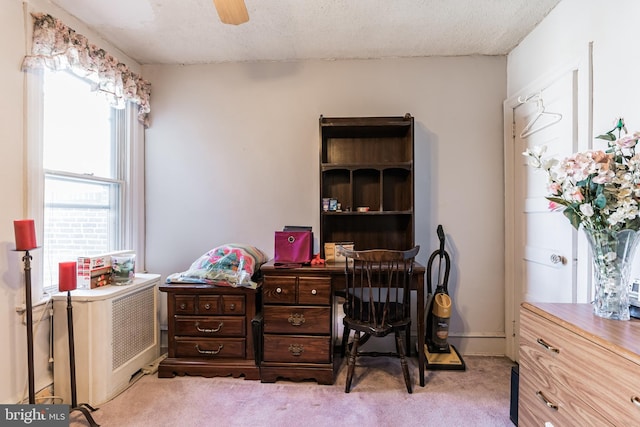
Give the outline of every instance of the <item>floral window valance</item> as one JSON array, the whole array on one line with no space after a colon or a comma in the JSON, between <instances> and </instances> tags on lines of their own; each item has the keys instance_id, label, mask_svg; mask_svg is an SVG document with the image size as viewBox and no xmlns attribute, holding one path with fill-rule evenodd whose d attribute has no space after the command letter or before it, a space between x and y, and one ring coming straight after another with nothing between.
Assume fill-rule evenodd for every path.
<instances>
[{"instance_id":1,"label":"floral window valance","mask_svg":"<svg viewBox=\"0 0 640 427\"><path fill-rule=\"evenodd\" d=\"M75 73L91 80L96 83L96 89L104 93L115 108L124 108L126 101L132 101L138 105L138 120L147 127L150 108L150 93L151 85L106 51L90 43L86 37L77 33L58 19L47 14L35 13L31 15L34 21L32 51L30 55L25 56L22 66L23 70L46 67L55 70L69 69Z\"/></svg>"}]
</instances>

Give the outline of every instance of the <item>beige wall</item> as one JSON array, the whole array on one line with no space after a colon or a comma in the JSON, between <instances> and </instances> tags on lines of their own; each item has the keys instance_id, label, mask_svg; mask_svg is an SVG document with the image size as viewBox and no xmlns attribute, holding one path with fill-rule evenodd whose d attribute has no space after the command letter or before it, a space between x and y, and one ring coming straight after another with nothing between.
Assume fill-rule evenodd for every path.
<instances>
[{"instance_id":1,"label":"beige wall","mask_svg":"<svg viewBox=\"0 0 640 427\"><path fill-rule=\"evenodd\" d=\"M184 270L203 253L220 244L239 241L253 244L273 255L273 232L285 225L312 225L317 233L319 225L319 116L364 116L412 114L415 118L416 184L416 242L422 246L418 260L424 264L438 245L435 229L441 223L447 235L453 268L449 285L456 306L450 334L465 353L504 354L502 112L506 81L504 56L443 58L331 61L143 67L143 75L153 83L152 127L147 131L147 269L163 275Z\"/></svg>"}]
</instances>

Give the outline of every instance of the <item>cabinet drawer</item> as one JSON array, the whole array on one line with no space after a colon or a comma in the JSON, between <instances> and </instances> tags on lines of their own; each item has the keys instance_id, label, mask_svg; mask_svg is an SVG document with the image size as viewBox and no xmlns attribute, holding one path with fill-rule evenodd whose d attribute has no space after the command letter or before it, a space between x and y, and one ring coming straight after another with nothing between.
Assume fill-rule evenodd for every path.
<instances>
[{"instance_id":1,"label":"cabinet drawer","mask_svg":"<svg viewBox=\"0 0 640 427\"><path fill-rule=\"evenodd\" d=\"M176 316L175 321L175 335L182 336L234 336L245 337L245 321L244 317L236 317L228 316L224 317L196 316Z\"/></svg>"},{"instance_id":2,"label":"cabinet drawer","mask_svg":"<svg viewBox=\"0 0 640 427\"><path fill-rule=\"evenodd\" d=\"M219 358L245 358L245 338L213 338L209 339L205 338L193 338L175 337L176 353L176 357L194 357Z\"/></svg>"},{"instance_id":3,"label":"cabinet drawer","mask_svg":"<svg viewBox=\"0 0 640 427\"><path fill-rule=\"evenodd\" d=\"M532 372L521 365L520 372L518 396L519 400L518 415L518 426L544 426L548 422L555 426L613 426L610 422L576 397L573 393L561 386L549 388L531 381L529 374Z\"/></svg>"},{"instance_id":4,"label":"cabinet drawer","mask_svg":"<svg viewBox=\"0 0 640 427\"><path fill-rule=\"evenodd\" d=\"M278 362L317 363L330 363L330 336L315 337L309 336L283 335L264 335L264 362Z\"/></svg>"},{"instance_id":5,"label":"cabinet drawer","mask_svg":"<svg viewBox=\"0 0 640 427\"><path fill-rule=\"evenodd\" d=\"M296 303L296 292L297 276L265 276L263 282L263 297L264 303L276 303L285 304L287 303L292 304Z\"/></svg>"},{"instance_id":6,"label":"cabinet drawer","mask_svg":"<svg viewBox=\"0 0 640 427\"><path fill-rule=\"evenodd\" d=\"M190 295L175 295L175 312L181 314L195 314L196 296Z\"/></svg>"},{"instance_id":7,"label":"cabinet drawer","mask_svg":"<svg viewBox=\"0 0 640 427\"><path fill-rule=\"evenodd\" d=\"M611 420L615 420L615 424L630 425L637 424L640 417L640 408L631 401L635 397L640 398L640 366L562 327L524 309L521 315L521 331L520 362L525 371L521 375L529 375L531 380L540 384L548 383L551 377L557 384L571 390L578 397L601 414L612 414ZM557 350L557 352L548 350L538 341L539 339Z\"/></svg>"},{"instance_id":8,"label":"cabinet drawer","mask_svg":"<svg viewBox=\"0 0 640 427\"><path fill-rule=\"evenodd\" d=\"M307 277L301 276L298 280L298 303L308 305L329 305L331 302L331 277Z\"/></svg>"},{"instance_id":9,"label":"cabinet drawer","mask_svg":"<svg viewBox=\"0 0 640 427\"><path fill-rule=\"evenodd\" d=\"M315 334L325 334L329 335L331 332L331 307L289 306L265 306L263 310L264 318L264 329L265 333Z\"/></svg>"}]
</instances>

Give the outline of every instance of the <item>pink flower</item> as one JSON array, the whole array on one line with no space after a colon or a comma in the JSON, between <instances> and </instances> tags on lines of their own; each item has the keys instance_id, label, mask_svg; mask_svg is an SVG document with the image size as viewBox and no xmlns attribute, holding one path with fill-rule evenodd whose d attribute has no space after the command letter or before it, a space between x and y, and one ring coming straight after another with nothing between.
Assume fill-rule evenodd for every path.
<instances>
[{"instance_id":1,"label":"pink flower","mask_svg":"<svg viewBox=\"0 0 640 427\"><path fill-rule=\"evenodd\" d=\"M634 133L634 135L626 135L623 137L615 141L616 145L617 145L621 148L630 148L634 147L637 143L638 139L638 137L637 133Z\"/></svg>"},{"instance_id":2,"label":"pink flower","mask_svg":"<svg viewBox=\"0 0 640 427\"><path fill-rule=\"evenodd\" d=\"M576 189L572 194L571 192L571 196L573 200L580 202L584 201L584 196L581 191L580 189Z\"/></svg>"},{"instance_id":3,"label":"pink flower","mask_svg":"<svg viewBox=\"0 0 640 427\"><path fill-rule=\"evenodd\" d=\"M548 205L548 209L551 211L555 211L560 209L563 207L556 202L550 201Z\"/></svg>"},{"instance_id":4,"label":"pink flower","mask_svg":"<svg viewBox=\"0 0 640 427\"><path fill-rule=\"evenodd\" d=\"M548 187L548 191L553 195L560 195L561 189L562 189L560 184L555 182L551 183L550 183Z\"/></svg>"}]
</instances>

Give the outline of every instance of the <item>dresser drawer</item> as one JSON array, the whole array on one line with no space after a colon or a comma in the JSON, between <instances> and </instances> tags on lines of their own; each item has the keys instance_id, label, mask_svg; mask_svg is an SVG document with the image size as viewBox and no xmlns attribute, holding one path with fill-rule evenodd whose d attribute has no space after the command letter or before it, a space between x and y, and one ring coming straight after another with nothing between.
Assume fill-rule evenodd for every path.
<instances>
[{"instance_id":1,"label":"dresser drawer","mask_svg":"<svg viewBox=\"0 0 640 427\"><path fill-rule=\"evenodd\" d=\"M220 316L216 317L206 316L176 316L175 321L175 327L174 334L178 336L232 336L245 337L245 317Z\"/></svg>"},{"instance_id":2,"label":"dresser drawer","mask_svg":"<svg viewBox=\"0 0 640 427\"><path fill-rule=\"evenodd\" d=\"M263 308L264 324L264 333L270 333L311 334L330 334L331 318L331 307L323 307L297 306L266 306Z\"/></svg>"},{"instance_id":3,"label":"dresser drawer","mask_svg":"<svg viewBox=\"0 0 640 427\"><path fill-rule=\"evenodd\" d=\"M300 276L298 280L298 303L305 305L330 305L331 301L331 277L312 277Z\"/></svg>"},{"instance_id":4,"label":"dresser drawer","mask_svg":"<svg viewBox=\"0 0 640 427\"><path fill-rule=\"evenodd\" d=\"M194 357L217 358L245 358L245 338L193 338L175 337L176 357Z\"/></svg>"},{"instance_id":5,"label":"dresser drawer","mask_svg":"<svg viewBox=\"0 0 640 427\"><path fill-rule=\"evenodd\" d=\"M604 427L613 425L593 409L574 396L573 392L569 391L562 386L558 387L552 383L542 387L531 380L529 375L531 371L520 364L519 390L518 425L523 427L534 426L546 426L548 422L557 427L566 426L593 426Z\"/></svg>"},{"instance_id":6,"label":"dresser drawer","mask_svg":"<svg viewBox=\"0 0 640 427\"><path fill-rule=\"evenodd\" d=\"M264 362L271 362L298 363L328 363L331 361L330 356L330 336L324 336L317 337L309 336L283 335L264 335Z\"/></svg>"}]
</instances>

